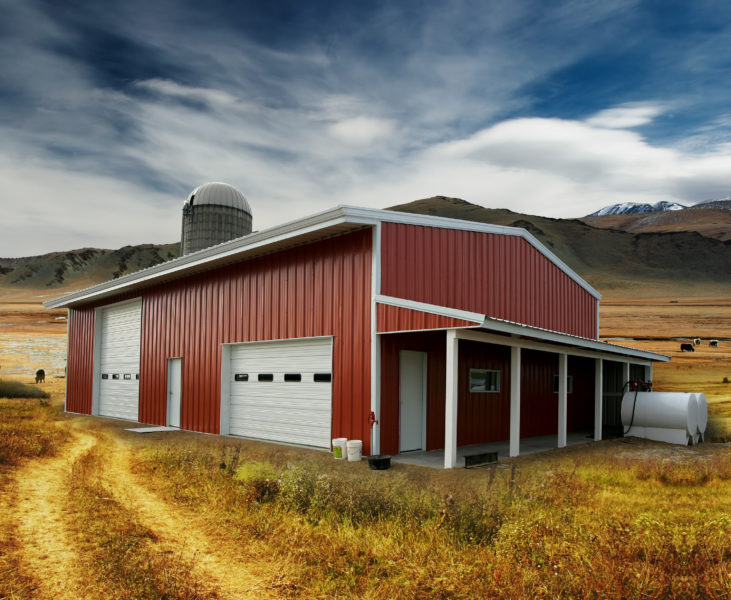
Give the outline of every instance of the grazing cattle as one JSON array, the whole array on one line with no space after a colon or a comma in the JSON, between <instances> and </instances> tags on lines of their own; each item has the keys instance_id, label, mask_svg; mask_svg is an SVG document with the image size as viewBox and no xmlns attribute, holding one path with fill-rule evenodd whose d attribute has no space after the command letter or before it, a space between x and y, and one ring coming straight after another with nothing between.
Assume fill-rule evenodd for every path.
<instances>
[{"instance_id":1,"label":"grazing cattle","mask_svg":"<svg viewBox=\"0 0 731 600\"><path fill-rule=\"evenodd\" d=\"M681 346L681 352L690 351L688 352L693 352L695 351L693 345L688 343L682 343Z\"/></svg>"},{"instance_id":2,"label":"grazing cattle","mask_svg":"<svg viewBox=\"0 0 731 600\"><path fill-rule=\"evenodd\" d=\"M35 378L35 382L36 384L41 383L45 383L45 371L42 369L40 369L36 371Z\"/></svg>"},{"instance_id":3,"label":"grazing cattle","mask_svg":"<svg viewBox=\"0 0 731 600\"><path fill-rule=\"evenodd\" d=\"M718 347L718 340L710 340L709 343L710 346L713 347Z\"/></svg>"},{"instance_id":4,"label":"grazing cattle","mask_svg":"<svg viewBox=\"0 0 731 600\"><path fill-rule=\"evenodd\" d=\"M693 340L693 344L696 346L700 345L701 344L701 340L700 338L696 338Z\"/></svg>"}]
</instances>

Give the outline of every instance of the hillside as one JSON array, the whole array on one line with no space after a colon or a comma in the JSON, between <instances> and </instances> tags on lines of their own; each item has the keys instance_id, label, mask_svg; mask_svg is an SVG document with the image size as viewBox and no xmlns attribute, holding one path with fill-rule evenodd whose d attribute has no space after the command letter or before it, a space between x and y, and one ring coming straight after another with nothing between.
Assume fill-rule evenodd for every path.
<instances>
[{"instance_id":1,"label":"hillside","mask_svg":"<svg viewBox=\"0 0 731 600\"><path fill-rule=\"evenodd\" d=\"M489 209L458 199L439 196L392 207L392 210L442 216L524 228L530 232L605 296L629 295L638 296L731 296L731 241L706 237L695 231L685 231L662 233L630 232L594 227L579 219L558 219L515 213L506 209ZM716 211L707 209L699 212L712 213Z\"/></svg>"},{"instance_id":2,"label":"hillside","mask_svg":"<svg viewBox=\"0 0 731 600\"><path fill-rule=\"evenodd\" d=\"M681 210L665 211L637 214L615 214L599 216L589 216L578 219L583 222L594 227L619 230L635 233L658 233L688 231L695 231L707 237L715 238L724 241L731 240L731 203L727 201L716 201L698 205Z\"/></svg>"},{"instance_id":3,"label":"hillside","mask_svg":"<svg viewBox=\"0 0 731 600\"><path fill-rule=\"evenodd\" d=\"M40 256L17 258L0 258L0 297L21 296L27 291L38 291L47 290L57 292L82 288L151 266L179 256L179 243L158 245L148 244L136 246L128 246L115 250L87 248L62 252L56 252Z\"/></svg>"},{"instance_id":4,"label":"hillside","mask_svg":"<svg viewBox=\"0 0 731 600\"><path fill-rule=\"evenodd\" d=\"M621 296L649 297L656 296L731 296L731 222L720 220L731 215L731 211L712 208L676 211L646 215L617 215L590 219L627 219L622 225L611 228L587 223L588 219L557 219L516 213L506 209L488 209L460 199L439 196L392 207L393 210L449 217L526 228L606 297ZM179 243L160 245L127 246L116 250L84 249L24 258L0 259L0 299L13 300L55 296L127 274L176 257L179 252ZM639 224L640 220L661 215L668 218L692 213L692 218L677 224L677 231L632 231L630 227L647 228L652 224ZM717 237L702 235L696 230L687 231L682 228L694 227L707 234L712 225L718 228ZM670 228L672 223L659 224L653 226Z\"/></svg>"}]
</instances>

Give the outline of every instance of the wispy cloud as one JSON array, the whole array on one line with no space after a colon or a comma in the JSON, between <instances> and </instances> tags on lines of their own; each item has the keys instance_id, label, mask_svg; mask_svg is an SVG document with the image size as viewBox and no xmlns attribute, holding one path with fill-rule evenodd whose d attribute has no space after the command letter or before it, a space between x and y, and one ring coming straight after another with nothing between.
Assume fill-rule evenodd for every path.
<instances>
[{"instance_id":1,"label":"wispy cloud","mask_svg":"<svg viewBox=\"0 0 731 600\"><path fill-rule=\"evenodd\" d=\"M617 129L635 128L652 122L655 118L666 110L662 105L656 104L627 104L603 110L585 121L590 125L595 127Z\"/></svg>"},{"instance_id":2,"label":"wispy cloud","mask_svg":"<svg viewBox=\"0 0 731 600\"><path fill-rule=\"evenodd\" d=\"M649 29L637 2L561 3L548 12L542 2L492 3L488 12L479 1L347 7L316 4L283 17L264 6L241 10L226 2L211 11L191 2L127 2L93 3L65 10L44 2L0 0L7 17L0 39L0 173L6 190L0 255L30 254L85 245L113 247L129 243L175 240L179 234L180 205L190 190L206 181L223 180L241 189L251 201L257 229L344 202L379 207L437 194L458 196L481 204L555 216L580 216L612 202L671 200L687 203L728 194L731 189L729 114L710 78L720 69L718 57L704 64L701 58L710 51L728 57L719 40L728 39L728 29L705 32L704 43L686 46L685 77L703 63L703 99L669 81L662 68L675 54L656 36L657 51L626 32ZM581 82L581 69L608 51L619 52L617 39L624 39L622 50L648 56L648 77L656 89L627 89L619 73L582 89L583 96L565 92Z\"/></svg>"}]
</instances>

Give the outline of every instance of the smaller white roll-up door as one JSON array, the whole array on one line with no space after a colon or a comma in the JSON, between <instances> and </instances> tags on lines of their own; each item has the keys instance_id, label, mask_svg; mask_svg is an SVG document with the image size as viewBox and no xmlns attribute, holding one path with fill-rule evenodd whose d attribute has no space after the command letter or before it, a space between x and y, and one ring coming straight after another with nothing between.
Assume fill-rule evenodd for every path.
<instances>
[{"instance_id":1,"label":"smaller white roll-up door","mask_svg":"<svg viewBox=\"0 0 731 600\"><path fill-rule=\"evenodd\" d=\"M229 381L230 389L229 434L276 441L329 448L330 442L332 411L332 338L309 338L303 339L249 343L230 346Z\"/></svg>"},{"instance_id":2,"label":"smaller white roll-up door","mask_svg":"<svg viewBox=\"0 0 731 600\"><path fill-rule=\"evenodd\" d=\"M138 421L141 311L141 299L101 309L98 315L101 319L100 336L100 367L97 377L99 377L99 415Z\"/></svg>"}]
</instances>

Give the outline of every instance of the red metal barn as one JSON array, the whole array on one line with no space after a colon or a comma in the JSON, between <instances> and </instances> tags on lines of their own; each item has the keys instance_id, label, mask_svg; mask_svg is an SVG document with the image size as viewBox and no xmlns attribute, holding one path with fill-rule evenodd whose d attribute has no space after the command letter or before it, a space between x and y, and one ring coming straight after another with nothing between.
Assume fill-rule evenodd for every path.
<instances>
[{"instance_id":1,"label":"red metal barn","mask_svg":"<svg viewBox=\"0 0 731 600\"><path fill-rule=\"evenodd\" d=\"M519 455L521 439L554 434L558 448L565 445L570 432L585 432L600 440L604 423L616 424L616 400L632 369L650 380L652 362L668 357L600 342L597 338L599 294L526 230L445 218L344 206L252 234L45 303L48 308L69 308L69 338L66 411L216 433L328 448L333 437L363 440L365 455L443 449L446 468L458 464L457 448L509 439L510 456Z\"/></svg>"}]
</instances>

